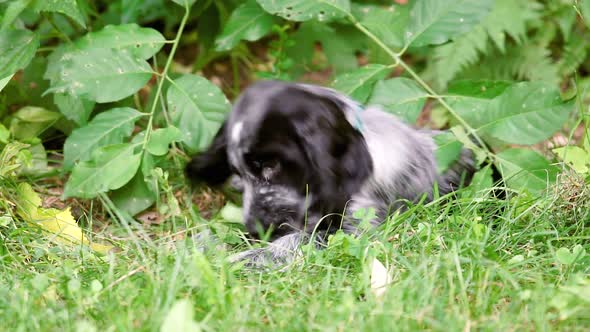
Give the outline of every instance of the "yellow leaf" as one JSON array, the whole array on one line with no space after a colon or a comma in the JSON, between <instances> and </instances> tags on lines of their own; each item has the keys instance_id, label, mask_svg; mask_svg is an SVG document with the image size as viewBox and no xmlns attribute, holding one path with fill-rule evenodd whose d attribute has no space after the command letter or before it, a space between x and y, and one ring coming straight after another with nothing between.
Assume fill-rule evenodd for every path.
<instances>
[{"instance_id":1,"label":"yellow leaf","mask_svg":"<svg viewBox=\"0 0 590 332\"><path fill-rule=\"evenodd\" d=\"M78 226L69 208L64 210L41 208L41 199L28 183L20 183L18 186L18 203L17 212L21 218L30 223L40 227L47 233L51 235L53 240L59 243L71 245L83 244L89 246L92 249L103 254L114 248L112 246L95 243L91 243L83 233L82 229Z\"/></svg>"}]
</instances>

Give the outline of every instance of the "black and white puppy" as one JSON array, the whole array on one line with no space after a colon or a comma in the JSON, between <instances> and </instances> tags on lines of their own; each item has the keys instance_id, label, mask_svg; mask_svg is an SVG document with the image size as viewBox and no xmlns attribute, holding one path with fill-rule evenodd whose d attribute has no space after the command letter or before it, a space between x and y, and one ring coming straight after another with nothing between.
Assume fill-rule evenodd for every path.
<instances>
[{"instance_id":1,"label":"black and white puppy","mask_svg":"<svg viewBox=\"0 0 590 332\"><path fill-rule=\"evenodd\" d=\"M403 208L407 201L414 202L424 197L431 200L435 187L442 196L470 182L475 169L473 154L465 148L459 159L442 174L438 174L434 153L436 146L433 137L441 132L413 128L375 106L362 109L358 103L333 90L317 86L273 81L264 81L249 87L237 100L231 112L207 150L193 157L185 170L191 179L213 185L222 184L233 175L239 176L243 192L243 210L246 229L254 236L261 230L271 230L273 242L266 248L246 251L236 259L247 259L251 265L263 265L272 262L287 262L296 256L298 246L312 234L320 234L320 238L339 229L353 233L357 230L358 221L352 218L354 211L363 208L375 208L378 217L371 222L376 225L384 221L388 213Z\"/></svg>"}]
</instances>

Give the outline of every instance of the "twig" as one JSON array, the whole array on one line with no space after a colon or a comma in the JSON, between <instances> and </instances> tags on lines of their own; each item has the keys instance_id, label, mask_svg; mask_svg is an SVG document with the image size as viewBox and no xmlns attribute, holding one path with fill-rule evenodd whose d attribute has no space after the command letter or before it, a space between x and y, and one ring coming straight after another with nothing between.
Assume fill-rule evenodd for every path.
<instances>
[{"instance_id":1,"label":"twig","mask_svg":"<svg viewBox=\"0 0 590 332\"><path fill-rule=\"evenodd\" d=\"M391 48L384 44L381 40L365 27L351 15L349 17L355 27L367 36L386 52L394 61L394 66L400 66L417 82L425 89L430 96L436 100L456 118L469 132L477 141L481 148L485 151L488 156L493 156L483 141L478 135L476 130L460 117L458 113L438 94L425 82L421 78L418 74L409 67L400 57L407 48L407 44L400 53L395 53Z\"/></svg>"}]
</instances>

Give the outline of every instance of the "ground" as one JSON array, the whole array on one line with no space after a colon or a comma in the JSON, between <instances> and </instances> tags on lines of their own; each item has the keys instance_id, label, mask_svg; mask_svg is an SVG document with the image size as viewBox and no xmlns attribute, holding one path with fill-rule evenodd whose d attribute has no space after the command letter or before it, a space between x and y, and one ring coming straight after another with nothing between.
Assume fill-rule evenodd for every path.
<instances>
[{"instance_id":1,"label":"ground","mask_svg":"<svg viewBox=\"0 0 590 332\"><path fill-rule=\"evenodd\" d=\"M542 199L528 199L522 195L503 203L465 190L453 200L439 200L426 205L418 205L403 214L393 216L382 228L367 231L358 238L337 234L323 251L305 247L300 260L284 269L255 271L227 263L228 255L245 248L231 224L215 214L210 220L186 228L187 220L178 217L167 227L157 222L116 225L98 219L93 225L97 232L114 240L119 251L102 256L87 250L74 250L68 246L49 246L30 229L15 231L8 239L4 237L0 310L5 325L20 330L154 330L161 326L174 329L184 322L192 322L194 330L357 330L370 331L413 330L587 330L590 322L590 282L587 277L590 259L585 250L589 233L585 228L588 218L588 191L580 192L573 181L564 179L571 188ZM394 278L382 296L376 296L370 288L370 263L374 257L385 263ZM187 301L194 310L185 310Z\"/></svg>"}]
</instances>

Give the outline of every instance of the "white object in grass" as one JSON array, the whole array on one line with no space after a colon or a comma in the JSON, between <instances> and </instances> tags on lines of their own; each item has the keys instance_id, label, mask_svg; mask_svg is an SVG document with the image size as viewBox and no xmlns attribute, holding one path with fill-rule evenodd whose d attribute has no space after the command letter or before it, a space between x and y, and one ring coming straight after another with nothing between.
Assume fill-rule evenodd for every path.
<instances>
[{"instance_id":1,"label":"white object in grass","mask_svg":"<svg viewBox=\"0 0 590 332\"><path fill-rule=\"evenodd\" d=\"M374 295L379 298L382 297L385 292L386 288L392 281L392 274L379 260L375 258L371 263L371 273L370 280L371 290Z\"/></svg>"}]
</instances>

